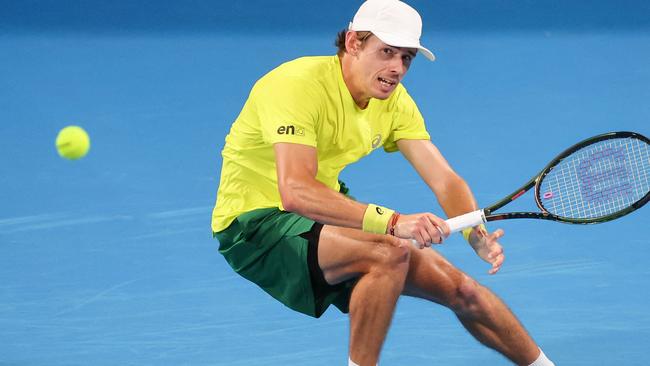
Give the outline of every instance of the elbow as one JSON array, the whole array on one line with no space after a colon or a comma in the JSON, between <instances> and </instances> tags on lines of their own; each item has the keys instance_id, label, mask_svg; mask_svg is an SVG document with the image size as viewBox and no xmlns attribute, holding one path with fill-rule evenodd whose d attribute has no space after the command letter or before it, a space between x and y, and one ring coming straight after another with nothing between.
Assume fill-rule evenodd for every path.
<instances>
[{"instance_id":1,"label":"elbow","mask_svg":"<svg viewBox=\"0 0 650 366\"><path fill-rule=\"evenodd\" d=\"M300 206L297 199L294 197L290 195L281 194L281 198L282 208L286 211L290 212L299 213L299 208Z\"/></svg>"},{"instance_id":2,"label":"elbow","mask_svg":"<svg viewBox=\"0 0 650 366\"><path fill-rule=\"evenodd\" d=\"M296 183L285 182L279 185L279 190L282 206L284 210L290 212L299 213L302 211L302 207L299 193L299 189Z\"/></svg>"}]
</instances>

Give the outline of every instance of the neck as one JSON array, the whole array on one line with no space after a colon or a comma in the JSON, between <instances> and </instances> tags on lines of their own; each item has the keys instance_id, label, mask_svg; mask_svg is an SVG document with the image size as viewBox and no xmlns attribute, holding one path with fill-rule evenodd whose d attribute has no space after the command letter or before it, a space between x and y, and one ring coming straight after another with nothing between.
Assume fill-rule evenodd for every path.
<instances>
[{"instance_id":1,"label":"neck","mask_svg":"<svg viewBox=\"0 0 650 366\"><path fill-rule=\"evenodd\" d=\"M342 56L339 56L341 66L342 76L347 88L355 103L359 108L364 109L367 107L370 99L370 96L365 95L362 90L362 88L358 87L354 75L352 61L352 56L345 52Z\"/></svg>"}]
</instances>

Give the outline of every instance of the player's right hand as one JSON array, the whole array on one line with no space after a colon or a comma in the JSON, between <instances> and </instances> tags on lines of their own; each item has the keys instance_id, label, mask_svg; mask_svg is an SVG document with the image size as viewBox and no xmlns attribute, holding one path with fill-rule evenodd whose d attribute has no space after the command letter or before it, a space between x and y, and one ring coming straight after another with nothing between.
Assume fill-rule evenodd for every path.
<instances>
[{"instance_id":1,"label":"player's right hand","mask_svg":"<svg viewBox=\"0 0 650 366\"><path fill-rule=\"evenodd\" d=\"M450 234L449 228L444 220L430 213L418 213L416 214L402 214L395 225L394 232L395 236L406 239L412 239L422 248L431 246L431 244L441 244Z\"/></svg>"}]
</instances>

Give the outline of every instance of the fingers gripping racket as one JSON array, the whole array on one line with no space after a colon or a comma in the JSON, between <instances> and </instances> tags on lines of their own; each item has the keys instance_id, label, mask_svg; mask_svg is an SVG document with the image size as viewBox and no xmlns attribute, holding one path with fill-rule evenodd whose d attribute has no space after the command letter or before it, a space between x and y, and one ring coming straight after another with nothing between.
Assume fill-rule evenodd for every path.
<instances>
[{"instance_id":1,"label":"fingers gripping racket","mask_svg":"<svg viewBox=\"0 0 650 366\"><path fill-rule=\"evenodd\" d=\"M635 211L650 201L650 140L641 134L632 132L612 132L589 138L567 149L550 162L540 173L514 192L491 206L446 220L451 232L455 232L490 221L525 218L532 219L542 219L574 224L589 224L610 221ZM541 212L519 212L497 213L493 212L520 197L534 187L535 201Z\"/></svg>"}]
</instances>

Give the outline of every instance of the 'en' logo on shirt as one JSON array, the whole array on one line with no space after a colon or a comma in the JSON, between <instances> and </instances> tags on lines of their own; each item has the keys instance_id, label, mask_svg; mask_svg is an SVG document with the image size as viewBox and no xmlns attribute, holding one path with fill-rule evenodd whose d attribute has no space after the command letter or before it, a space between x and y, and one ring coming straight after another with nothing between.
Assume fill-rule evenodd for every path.
<instances>
[{"instance_id":1,"label":"'en' logo on shirt","mask_svg":"<svg viewBox=\"0 0 650 366\"><path fill-rule=\"evenodd\" d=\"M298 127L297 129L295 126L291 125L286 125L288 126L281 126L277 129L277 133L281 135L285 134L287 135L291 135L304 136L305 132L304 128Z\"/></svg>"}]
</instances>

